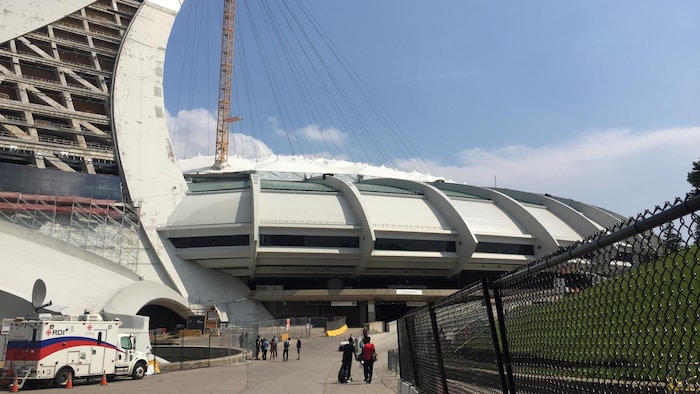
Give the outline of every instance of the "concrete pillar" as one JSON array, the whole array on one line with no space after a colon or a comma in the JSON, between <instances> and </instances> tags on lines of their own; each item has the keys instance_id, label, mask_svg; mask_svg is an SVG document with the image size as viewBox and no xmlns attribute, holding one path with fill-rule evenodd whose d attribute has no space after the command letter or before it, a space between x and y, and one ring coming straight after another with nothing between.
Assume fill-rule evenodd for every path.
<instances>
[{"instance_id":1,"label":"concrete pillar","mask_svg":"<svg viewBox=\"0 0 700 394\"><path fill-rule=\"evenodd\" d=\"M369 300L367 306L367 321L370 322L376 321L376 319L375 302L373 300Z\"/></svg>"}]
</instances>

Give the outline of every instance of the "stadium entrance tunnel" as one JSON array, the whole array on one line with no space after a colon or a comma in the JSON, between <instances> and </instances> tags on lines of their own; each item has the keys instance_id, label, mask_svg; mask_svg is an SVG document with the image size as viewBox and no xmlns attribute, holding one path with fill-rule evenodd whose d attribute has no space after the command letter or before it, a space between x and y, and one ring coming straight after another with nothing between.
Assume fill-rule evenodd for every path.
<instances>
[{"instance_id":1,"label":"stadium entrance tunnel","mask_svg":"<svg viewBox=\"0 0 700 394\"><path fill-rule=\"evenodd\" d=\"M165 306L156 304L149 304L141 308L136 314L149 317L149 330L158 329L164 329L168 332L172 332L178 325L182 326L186 325L187 320L186 316L183 316L179 313Z\"/></svg>"},{"instance_id":2,"label":"stadium entrance tunnel","mask_svg":"<svg viewBox=\"0 0 700 394\"><path fill-rule=\"evenodd\" d=\"M106 314L123 315L139 315L149 317L149 329L163 328L171 330L177 325L185 321L191 313L186 300L179 294L172 289L159 282L147 281L137 281L121 289L105 306L103 310Z\"/></svg>"},{"instance_id":3,"label":"stadium entrance tunnel","mask_svg":"<svg viewBox=\"0 0 700 394\"><path fill-rule=\"evenodd\" d=\"M386 302L384 303L377 303L375 306L376 312L376 320L379 321L385 321L385 322L397 320L407 314L411 310L415 308L413 307L407 306L405 302Z\"/></svg>"}]
</instances>

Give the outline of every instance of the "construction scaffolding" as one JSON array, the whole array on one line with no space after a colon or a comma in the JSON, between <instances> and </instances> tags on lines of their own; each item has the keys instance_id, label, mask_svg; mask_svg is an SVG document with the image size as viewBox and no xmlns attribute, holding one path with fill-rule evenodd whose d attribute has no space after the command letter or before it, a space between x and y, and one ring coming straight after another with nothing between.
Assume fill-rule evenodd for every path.
<instances>
[{"instance_id":1,"label":"construction scaffolding","mask_svg":"<svg viewBox=\"0 0 700 394\"><path fill-rule=\"evenodd\" d=\"M0 192L0 219L34 230L46 235L76 246L135 271L138 263L139 231L139 217L138 208L132 204L118 203L113 200L103 200L79 197L54 196L8 192Z\"/></svg>"}]
</instances>

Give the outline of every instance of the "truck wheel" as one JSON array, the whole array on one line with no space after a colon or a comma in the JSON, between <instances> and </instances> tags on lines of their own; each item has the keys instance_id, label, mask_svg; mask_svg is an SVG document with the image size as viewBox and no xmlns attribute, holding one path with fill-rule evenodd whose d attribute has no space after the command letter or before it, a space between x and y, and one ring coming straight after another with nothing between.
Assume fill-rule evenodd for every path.
<instances>
[{"instance_id":1,"label":"truck wheel","mask_svg":"<svg viewBox=\"0 0 700 394\"><path fill-rule=\"evenodd\" d=\"M137 362L133 369L132 374L132 378L136 380L142 379L144 376L146 372L146 366L144 362Z\"/></svg>"},{"instance_id":2,"label":"truck wheel","mask_svg":"<svg viewBox=\"0 0 700 394\"><path fill-rule=\"evenodd\" d=\"M73 373L71 368L67 367L64 367L59 370L59 372L55 375L54 380L54 385L55 387L64 388L68 383L71 378L72 380L72 375Z\"/></svg>"}]
</instances>

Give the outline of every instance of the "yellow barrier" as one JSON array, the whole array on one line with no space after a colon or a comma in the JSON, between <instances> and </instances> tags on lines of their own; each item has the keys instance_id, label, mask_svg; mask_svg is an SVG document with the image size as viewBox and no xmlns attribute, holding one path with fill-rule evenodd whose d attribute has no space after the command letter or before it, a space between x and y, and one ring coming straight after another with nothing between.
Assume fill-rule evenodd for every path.
<instances>
[{"instance_id":1,"label":"yellow barrier","mask_svg":"<svg viewBox=\"0 0 700 394\"><path fill-rule=\"evenodd\" d=\"M158 360L149 360L149 366L153 366L155 374L156 373L160 373L160 370Z\"/></svg>"},{"instance_id":2,"label":"yellow barrier","mask_svg":"<svg viewBox=\"0 0 700 394\"><path fill-rule=\"evenodd\" d=\"M335 330L327 330L327 336L332 337L338 336L343 334L348 330L348 326L346 324L341 327Z\"/></svg>"}]
</instances>

